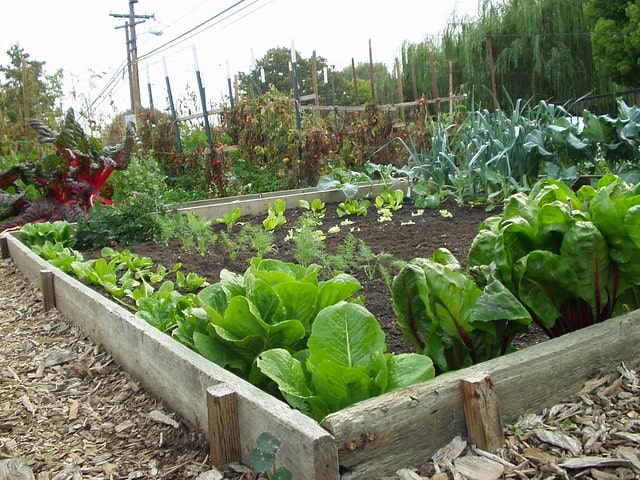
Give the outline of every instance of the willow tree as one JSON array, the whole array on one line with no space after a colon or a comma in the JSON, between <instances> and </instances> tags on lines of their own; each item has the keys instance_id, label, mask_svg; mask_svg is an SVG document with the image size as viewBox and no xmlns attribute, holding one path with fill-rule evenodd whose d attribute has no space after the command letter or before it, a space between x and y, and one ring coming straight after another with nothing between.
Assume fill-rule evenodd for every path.
<instances>
[{"instance_id":1,"label":"willow tree","mask_svg":"<svg viewBox=\"0 0 640 480\"><path fill-rule=\"evenodd\" d=\"M475 17L452 17L439 39L426 41L421 44L405 46L404 53L405 60L412 56L423 73L416 75L426 93L433 94L429 64L425 59L431 49L436 60L438 85L441 90L448 91L449 61L452 61L453 85L472 95L475 102L486 107L493 105L492 62L495 74L496 101L501 104L517 98L561 101L587 94L595 88L596 80L589 33L582 13L582 0L509 0L502 2L483 0ZM406 66L404 77L409 78Z\"/></svg>"},{"instance_id":2,"label":"willow tree","mask_svg":"<svg viewBox=\"0 0 640 480\"><path fill-rule=\"evenodd\" d=\"M497 81L514 97L522 98L551 99L555 101L561 101L585 95L594 89L597 84L592 52L590 34L583 13L583 0L513 0L504 7L501 31L495 32L494 49ZM491 38L491 32L487 32L487 38Z\"/></svg>"}]
</instances>

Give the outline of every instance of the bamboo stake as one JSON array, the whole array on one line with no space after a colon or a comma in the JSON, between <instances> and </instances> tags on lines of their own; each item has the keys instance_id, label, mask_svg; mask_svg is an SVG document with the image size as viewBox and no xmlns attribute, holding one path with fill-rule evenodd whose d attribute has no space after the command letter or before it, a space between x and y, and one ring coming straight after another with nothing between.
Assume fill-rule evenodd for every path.
<instances>
[{"instance_id":1,"label":"bamboo stake","mask_svg":"<svg viewBox=\"0 0 640 480\"><path fill-rule=\"evenodd\" d=\"M352 72L354 85L355 99L355 103L356 105L360 105L360 101L359 97L358 86L356 71L355 62L353 58L353 56L351 60L352 66Z\"/></svg>"},{"instance_id":2,"label":"bamboo stake","mask_svg":"<svg viewBox=\"0 0 640 480\"><path fill-rule=\"evenodd\" d=\"M395 63L397 78L398 98L400 104L404 101L404 97L402 77L400 66L399 58L395 58ZM404 123L405 119L404 108L399 108L399 116L400 120Z\"/></svg>"},{"instance_id":3,"label":"bamboo stake","mask_svg":"<svg viewBox=\"0 0 640 480\"><path fill-rule=\"evenodd\" d=\"M312 54L311 70L312 82L313 91L315 95L315 105L319 107L319 91L317 73L317 60L316 51L314 50Z\"/></svg>"},{"instance_id":4,"label":"bamboo stake","mask_svg":"<svg viewBox=\"0 0 640 480\"><path fill-rule=\"evenodd\" d=\"M375 84L374 69L373 59L372 52L372 43L370 38L369 40L369 68L371 88L371 104L374 105L376 104Z\"/></svg>"},{"instance_id":5,"label":"bamboo stake","mask_svg":"<svg viewBox=\"0 0 640 480\"><path fill-rule=\"evenodd\" d=\"M494 109L496 110L498 109L497 94L497 89L495 71L494 58L493 53L492 42L491 37L487 37L487 46L489 61L492 91L494 99Z\"/></svg>"},{"instance_id":6,"label":"bamboo stake","mask_svg":"<svg viewBox=\"0 0 640 480\"><path fill-rule=\"evenodd\" d=\"M433 94L436 101L436 112L438 116L441 114L441 108L437 81L435 64L435 60L433 51L433 47L430 47L429 52L429 57L430 65L432 80Z\"/></svg>"}]
</instances>

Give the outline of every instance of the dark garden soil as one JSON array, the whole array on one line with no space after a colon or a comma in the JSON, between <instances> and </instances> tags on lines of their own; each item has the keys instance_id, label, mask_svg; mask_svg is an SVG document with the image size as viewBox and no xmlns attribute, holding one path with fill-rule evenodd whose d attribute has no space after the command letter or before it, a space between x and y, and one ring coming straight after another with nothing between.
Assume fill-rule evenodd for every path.
<instances>
[{"instance_id":1,"label":"dark garden soil","mask_svg":"<svg viewBox=\"0 0 640 480\"><path fill-rule=\"evenodd\" d=\"M340 232L326 235L325 246L328 253L335 253L349 232L370 247L374 254L386 253L391 255L382 262L392 277L399 270L397 260L408 261L417 257L431 257L437 248L448 248L464 266L469 248L481 222L496 212L486 212L483 206L459 205L453 202L445 202L435 209L418 210L408 200L400 210L393 212L392 221L381 223L375 207L370 207L367 216L338 217L336 205L328 205L320 228L326 233L331 227L340 226ZM219 238L217 242L204 256L195 249L185 251L176 239L167 245L150 242L127 248L140 255L147 256L168 267L181 261L183 273L195 272L209 279L212 283L218 281L222 268L243 274L255 252L247 250L241 252L235 260L231 259L228 250ZM396 353L411 351L412 347L403 336L396 322L392 306L390 286L378 269L372 280L362 265L348 272L358 278L362 285L366 308L376 316L385 332L389 351ZM285 239L290 230L296 227L303 209L286 209L287 224L275 229L275 252L267 254L264 258L275 258L285 261L294 261L294 242ZM240 222L260 225L265 216L252 218L245 216L241 217ZM226 225L216 222L213 228L219 233L226 230ZM231 232L240 232L242 225L235 225ZM348 225L340 225L346 219L354 223Z\"/></svg>"}]
</instances>

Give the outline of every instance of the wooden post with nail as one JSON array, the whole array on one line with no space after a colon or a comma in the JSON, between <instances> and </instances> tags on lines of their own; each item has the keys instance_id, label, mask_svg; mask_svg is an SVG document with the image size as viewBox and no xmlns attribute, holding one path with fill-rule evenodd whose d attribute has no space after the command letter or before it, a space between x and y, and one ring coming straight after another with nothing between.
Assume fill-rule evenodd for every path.
<instances>
[{"instance_id":1,"label":"wooden post with nail","mask_svg":"<svg viewBox=\"0 0 640 480\"><path fill-rule=\"evenodd\" d=\"M0 236L0 257L1 259L5 259L10 258L10 254L9 250L8 243L6 236L2 235L4 236Z\"/></svg>"}]
</instances>

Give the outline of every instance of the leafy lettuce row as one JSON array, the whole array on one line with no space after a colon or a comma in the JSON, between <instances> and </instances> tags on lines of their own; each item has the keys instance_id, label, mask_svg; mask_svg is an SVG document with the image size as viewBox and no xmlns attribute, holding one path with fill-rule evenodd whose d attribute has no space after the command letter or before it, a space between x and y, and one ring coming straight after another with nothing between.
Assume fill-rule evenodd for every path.
<instances>
[{"instance_id":1,"label":"leafy lettuce row","mask_svg":"<svg viewBox=\"0 0 640 480\"><path fill-rule=\"evenodd\" d=\"M271 393L280 395L294 407L318 420L353 403L405 386L433 378L435 372L431 358L418 354L393 355L386 352L385 336L376 318L364 307L362 298L353 298L363 287L353 276L342 273L322 282L318 278L322 268L314 264L308 266L255 257L243 276L224 269L219 282L211 285L203 278L191 273L185 276L179 263L170 270L128 250L103 249L101 258L84 261L82 254L70 248L74 242L71 225L65 221L52 224L42 223L24 226L19 237L36 252L55 266L87 283L100 286L116 300L135 310L136 316L212 361ZM179 289L190 293L182 294L167 277L174 273Z\"/></svg>"}]
</instances>

